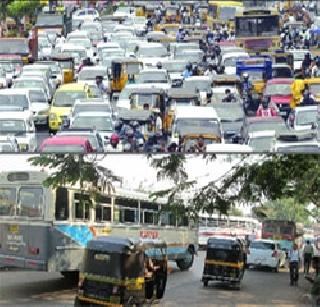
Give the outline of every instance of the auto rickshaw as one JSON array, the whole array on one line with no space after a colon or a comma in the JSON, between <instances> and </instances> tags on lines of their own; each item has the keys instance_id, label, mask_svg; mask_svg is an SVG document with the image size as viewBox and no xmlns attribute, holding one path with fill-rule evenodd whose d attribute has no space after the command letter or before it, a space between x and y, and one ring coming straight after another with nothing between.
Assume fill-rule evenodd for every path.
<instances>
[{"instance_id":1,"label":"auto rickshaw","mask_svg":"<svg viewBox=\"0 0 320 307\"><path fill-rule=\"evenodd\" d=\"M209 144L217 144L221 143L221 135L209 134L201 134L194 133L190 134L187 134L183 136L181 141L180 148L181 152L188 153L192 153L196 152L196 144L199 139L202 138L204 144L204 148Z\"/></svg>"},{"instance_id":2,"label":"auto rickshaw","mask_svg":"<svg viewBox=\"0 0 320 307\"><path fill-rule=\"evenodd\" d=\"M166 7L166 12L165 19L166 23L180 23L181 21L181 17L180 13L179 6L170 6Z\"/></svg>"},{"instance_id":3,"label":"auto rickshaw","mask_svg":"<svg viewBox=\"0 0 320 307\"><path fill-rule=\"evenodd\" d=\"M128 81L133 82L134 82L135 76L139 73L143 66L143 63L133 58L122 58L118 59L114 59L112 62L111 67L111 89L112 93L115 92L121 92L121 91L125 86Z\"/></svg>"},{"instance_id":4,"label":"auto rickshaw","mask_svg":"<svg viewBox=\"0 0 320 307\"><path fill-rule=\"evenodd\" d=\"M61 68L63 73L63 80L62 84L72 83L74 81L75 75L75 67L74 58L70 56L61 55L57 55L53 57L51 57L52 62L53 61L56 61Z\"/></svg>"},{"instance_id":5,"label":"auto rickshaw","mask_svg":"<svg viewBox=\"0 0 320 307\"><path fill-rule=\"evenodd\" d=\"M119 118L123 124L127 124L130 125L130 123L136 121L139 125L145 141L148 140L151 135L154 135L156 129L153 114L150 110L132 110L124 109L124 108L119 110L118 115Z\"/></svg>"},{"instance_id":6,"label":"auto rickshaw","mask_svg":"<svg viewBox=\"0 0 320 307\"><path fill-rule=\"evenodd\" d=\"M230 284L240 291L240 285L244 275L245 269L246 249L240 240L233 237L213 237L208 239L207 250L207 254L205 259L202 280L204 287L208 286L209 281L218 281Z\"/></svg>"},{"instance_id":7,"label":"auto rickshaw","mask_svg":"<svg viewBox=\"0 0 320 307\"><path fill-rule=\"evenodd\" d=\"M135 1L134 3L135 11L135 15L138 16L145 16L145 3L142 1Z\"/></svg>"},{"instance_id":8,"label":"auto rickshaw","mask_svg":"<svg viewBox=\"0 0 320 307\"><path fill-rule=\"evenodd\" d=\"M139 239L113 236L100 236L89 241L85 250L83 268L80 273L78 292L75 299L75 306L91 305L110 306L141 306L150 300L159 299L163 298L166 289L167 273L167 247L165 242L160 240L143 240Z\"/></svg>"},{"instance_id":9,"label":"auto rickshaw","mask_svg":"<svg viewBox=\"0 0 320 307\"><path fill-rule=\"evenodd\" d=\"M186 105L195 106L200 106L200 99L199 94L192 90L189 90L181 88L172 88L168 90L167 95L168 101L167 106L167 110L165 116L164 126L166 130L169 133L171 133L173 119L175 114L175 110L177 106L182 106Z\"/></svg>"},{"instance_id":10,"label":"auto rickshaw","mask_svg":"<svg viewBox=\"0 0 320 307\"><path fill-rule=\"evenodd\" d=\"M217 75L213 76L213 78L212 83L213 87L230 87L235 88L239 91L240 91L241 85L241 81L239 76L235 75L226 75L222 74L224 75Z\"/></svg>"}]
</instances>

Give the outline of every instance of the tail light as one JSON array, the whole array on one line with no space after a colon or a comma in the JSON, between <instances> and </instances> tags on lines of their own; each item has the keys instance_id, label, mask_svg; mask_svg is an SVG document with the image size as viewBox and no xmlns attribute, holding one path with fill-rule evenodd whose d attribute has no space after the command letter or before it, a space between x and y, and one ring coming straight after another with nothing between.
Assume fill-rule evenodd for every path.
<instances>
[{"instance_id":1,"label":"tail light","mask_svg":"<svg viewBox=\"0 0 320 307\"><path fill-rule=\"evenodd\" d=\"M277 251L275 249L272 254L272 257L276 257L277 255Z\"/></svg>"}]
</instances>

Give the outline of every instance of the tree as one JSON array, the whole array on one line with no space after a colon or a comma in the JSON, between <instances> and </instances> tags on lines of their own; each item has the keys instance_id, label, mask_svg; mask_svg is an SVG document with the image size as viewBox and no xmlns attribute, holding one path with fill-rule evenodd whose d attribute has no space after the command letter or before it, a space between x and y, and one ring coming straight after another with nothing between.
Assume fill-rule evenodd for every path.
<instances>
[{"instance_id":1,"label":"tree","mask_svg":"<svg viewBox=\"0 0 320 307\"><path fill-rule=\"evenodd\" d=\"M242 211L239 209L235 207L232 207L228 212L229 215L231 216L235 216L242 217L243 215Z\"/></svg>"},{"instance_id":2,"label":"tree","mask_svg":"<svg viewBox=\"0 0 320 307\"><path fill-rule=\"evenodd\" d=\"M277 199L279 200L270 201L263 205L263 207L265 210L267 219L268 218L282 220L288 220L297 222L302 223L306 226L310 226L311 222L310 219L311 213L306 209L306 205L298 202L292 198Z\"/></svg>"},{"instance_id":3,"label":"tree","mask_svg":"<svg viewBox=\"0 0 320 307\"><path fill-rule=\"evenodd\" d=\"M1 1L0 2L0 20L1 20L5 21L7 16L8 11L7 6L14 0L3 0Z\"/></svg>"},{"instance_id":4,"label":"tree","mask_svg":"<svg viewBox=\"0 0 320 307\"><path fill-rule=\"evenodd\" d=\"M73 185L79 183L79 189L81 190L81 194L85 191L89 194L91 201L95 200L101 195L101 191L107 191L108 194L115 190L112 184L112 180L120 180L112 174L110 170L102 168L96 163L98 161L89 161L82 155L69 154L71 155L44 155L28 158L31 165L43 167L48 167L52 172L44 182L43 185L55 188L60 186ZM101 182L101 178L105 178L104 182ZM102 185L104 188L100 189Z\"/></svg>"}]
</instances>

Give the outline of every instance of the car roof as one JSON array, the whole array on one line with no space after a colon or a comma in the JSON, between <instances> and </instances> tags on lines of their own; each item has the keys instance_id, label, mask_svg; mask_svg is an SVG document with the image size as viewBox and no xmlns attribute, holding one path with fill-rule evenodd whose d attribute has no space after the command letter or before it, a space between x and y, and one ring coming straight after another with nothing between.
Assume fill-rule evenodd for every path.
<instances>
[{"instance_id":1,"label":"car roof","mask_svg":"<svg viewBox=\"0 0 320 307\"><path fill-rule=\"evenodd\" d=\"M191 106L177 106L176 109L176 118L208 118L217 119L218 117L217 113L214 109L209 107Z\"/></svg>"},{"instance_id":2,"label":"car roof","mask_svg":"<svg viewBox=\"0 0 320 307\"><path fill-rule=\"evenodd\" d=\"M94 111L84 111L86 112L82 112L76 113L78 114L74 117L109 117L111 118L110 112L106 112L98 111L100 112Z\"/></svg>"},{"instance_id":3,"label":"car roof","mask_svg":"<svg viewBox=\"0 0 320 307\"><path fill-rule=\"evenodd\" d=\"M9 95L20 94L18 95L24 94L29 95L29 89L13 88L10 88L6 89L0 89L0 94Z\"/></svg>"},{"instance_id":4,"label":"car roof","mask_svg":"<svg viewBox=\"0 0 320 307\"><path fill-rule=\"evenodd\" d=\"M29 119L29 116L24 112L15 112L8 111L4 112L0 112L0 119L4 119L13 120L15 119L20 120L25 120Z\"/></svg>"},{"instance_id":5,"label":"car roof","mask_svg":"<svg viewBox=\"0 0 320 307\"><path fill-rule=\"evenodd\" d=\"M67 83L69 84L64 84L60 86L57 90L57 92L60 91L78 91L82 90L81 91L86 89L86 84L80 83Z\"/></svg>"},{"instance_id":6,"label":"car roof","mask_svg":"<svg viewBox=\"0 0 320 307\"><path fill-rule=\"evenodd\" d=\"M56 136L48 138L44 140L41 146L46 145L56 145L77 144L84 144L89 141L87 137L75 136L64 136L60 135L62 136Z\"/></svg>"},{"instance_id":7,"label":"car roof","mask_svg":"<svg viewBox=\"0 0 320 307\"><path fill-rule=\"evenodd\" d=\"M292 78L275 78L277 79L272 79L267 81L267 84L290 84L294 82L294 79Z\"/></svg>"},{"instance_id":8,"label":"car roof","mask_svg":"<svg viewBox=\"0 0 320 307\"><path fill-rule=\"evenodd\" d=\"M311 111L317 111L318 109L318 105L313 105L315 106L298 106L295 108L295 112Z\"/></svg>"},{"instance_id":9,"label":"car roof","mask_svg":"<svg viewBox=\"0 0 320 307\"><path fill-rule=\"evenodd\" d=\"M268 239L255 239L257 240L253 240L251 243L259 242L264 243L271 243L275 244L276 242L276 241Z\"/></svg>"}]
</instances>

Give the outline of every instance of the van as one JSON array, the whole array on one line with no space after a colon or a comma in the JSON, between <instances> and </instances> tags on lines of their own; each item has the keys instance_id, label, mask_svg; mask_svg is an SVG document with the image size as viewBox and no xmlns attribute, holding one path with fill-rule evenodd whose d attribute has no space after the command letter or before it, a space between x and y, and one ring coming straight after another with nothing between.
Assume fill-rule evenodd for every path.
<instances>
[{"instance_id":1,"label":"van","mask_svg":"<svg viewBox=\"0 0 320 307\"><path fill-rule=\"evenodd\" d=\"M49 132L56 132L60 128L62 123L68 116L73 106L76 99L83 99L92 97L91 90L87 84L69 83L71 84L65 84L60 87L56 92L53 98L49 113Z\"/></svg>"}]
</instances>

